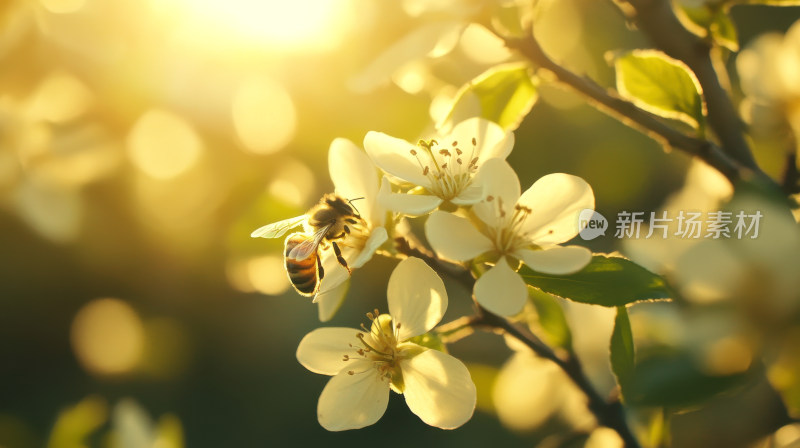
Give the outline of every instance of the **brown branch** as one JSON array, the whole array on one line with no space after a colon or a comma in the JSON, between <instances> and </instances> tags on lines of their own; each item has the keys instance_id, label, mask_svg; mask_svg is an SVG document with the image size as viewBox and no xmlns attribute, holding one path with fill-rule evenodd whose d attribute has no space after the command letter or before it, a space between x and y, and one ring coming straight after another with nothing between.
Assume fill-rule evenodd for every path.
<instances>
[{"instance_id":1,"label":"brown branch","mask_svg":"<svg viewBox=\"0 0 800 448\"><path fill-rule=\"evenodd\" d=\"M555 62L547 56L531 32L524 38L506 39L506 46L516 50L537 66L552 73L558 81L570 87L588 99L597 108L623 123L645 134L667 147L681 150L706 162L724 175L733 183L744 177L749 177L746 173L751 171L726 155L720 147L709 141L692 137L678 131L666 124L657 116L640 108L631 102L620 97L615 91L605 88L588 78L577 75Z\"/></svg>"},{"instance_id":2,"label":"brown branch","mask_svg":"<svg viewBox=\"0 0 800 448\"><path fill-rule=\"evenodd\" d=\"M781 184L783 190L787 195L792 194L800 193L800 170L798 170L797 161L797 155L794 151L787 154Z\"/></svg>"},{"instance_id":3,"label":"brown branch","mask_svg":"<svg viewBox=\"0 0 800 448\"><path fill-rule=\"evenodd\" d=\"M587 397L589 410L595 415L599 424L615 430L623 440L626 448L639 448L640 445L630 429L625 419L624 408L617 398L607 401L596 391L586 375L577 357L572 353L558 354L537 336L526 329L519 328L504 318L489 312L478 305L475 315L461 318L437 328L441 333L456 332L466 325L491 331L500 330L520 341L541 357L556 363ZM447 262L439 258L423 246L413 243L412 235L394 237L395 247L399 253L409 256L419 257L440 274L445 274L454 278L472 291L475 280L462 266ZM455 272L454 267L462 268Z\"/></svg>"},{"instance_id":4,"label":"brown branch","mask_svg":"<svg viewBox=\"0 0 800 448\"><path fill-rule=\"evenodd\" d=\"M675 14L670 0L626 0L631 7L626 9L631 19L637 26L653 43L657 47L673 58L683 61L695 74L702 88L707 107L707 117L709 125L721 143L723 151L742 165L756 172L760 170L744 137L744 124L740 118L714 67L711 52L712 47L708 42L693 34L685 28Z\"/></svg>"},{"instance_id":5,"label":"brown branch","mask_svg":"<svg viewBox=\"0 0 800 448\"><path fill-rule=\"evenodd\" d=\"M596 391L586 375L577 357L571 354L560 357L546 344L530 331L518 327L512 324L506 319L479 308L478 319L473 323L477 328L499 329L523 343L538 355L553 362L561 368L573 382L587 397L589 410L595 415L599 424L615 430L622 439L626 448L639 448L640 444L630 429L625 418L624 408L618 399L607 401Z\"/></svg>"}]
</instances>

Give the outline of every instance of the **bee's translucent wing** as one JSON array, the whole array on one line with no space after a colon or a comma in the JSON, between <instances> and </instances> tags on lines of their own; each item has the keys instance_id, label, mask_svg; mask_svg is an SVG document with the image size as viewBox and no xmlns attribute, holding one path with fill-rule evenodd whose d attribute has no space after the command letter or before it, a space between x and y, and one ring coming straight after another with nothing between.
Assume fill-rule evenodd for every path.
<instances>
[{"instance_id":1,"label":"bee's translucent wing","mask_svg":"<svg viewBox=\"0 0 800 448\"><path fill-rule=\"evenodd\" d=\"M303 260L309 257L313 253L314 253L332 224L329 224L319 229L310 237L293 248L287 255L287 257L296 260Z\"/></svg>"},{"instance_id":2,"label":"bee's translucent wing","mask_svg":"<svg viewBox=\"0 0 800 448\"><path fill-rule=\"evenodd\" d=\"M308 214L284 220L263 226L250 233L252 238L277 238L282 236L292 229L301 225L308 217Z\"/></svg>"}]
</instances>

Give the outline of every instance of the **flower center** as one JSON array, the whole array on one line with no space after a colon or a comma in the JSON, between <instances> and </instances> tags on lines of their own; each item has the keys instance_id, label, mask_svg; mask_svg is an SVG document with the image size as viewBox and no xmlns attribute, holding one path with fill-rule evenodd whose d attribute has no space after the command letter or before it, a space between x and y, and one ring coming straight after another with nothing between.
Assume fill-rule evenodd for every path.
<instances>
[{"instance_id":1,"label":"flower center","mask_svg":"<svg viewBox=\"0 0 800 448\"><path fill-rule=\"evenodd\" d=\"M431 193L445 200L449 200L458 196L471 182L474 174L477 170L478 157L475 156L477 145L477 139L472 137L470 153L468 157L459 146L459 142L455 140L451 142L451 148L440 147L438 142L432 139L428 141L420 140L416 148L410 150L411 155L416 158L423 173L429 180Z\"/></svg>"},{"instance_id":2,"label":"flower center","mask_svg":"<svg viewBox=\"0 0 800 448\"><path fill-rule=\"evenodd\" d=\"M391 316L387 314L382 314L376 309L366 314L371 322L369 329L362 323L361 327L364 333L357 333L358 342L350 345L352 352L343 355L343 361L360 360L367 360L372 362L373 368L377 369L381 377L387 379L391 384L402 381L398 361L403 357L402 351L398 349L398 335L400 323L394 325ZM350 370L348 374L364 373Z\"/></svg>"},{"instance_id":3,"label":"flower center","mask_svg":"<svg viewBox=\"0 0 800 448\"><path fill-rule=\"evenodd\" d=\"M488 226L487 232L489 237L494 243L496 250L502 255L512 255L516 250L529 247L531 244L528 233L523 230L523 225L526 219L533 211L529 208L515 203L512 214L506 211L506 207L501 197L488 196L485 201L496 204L498 221L496 226Z\"/></svg>"}]
</instances>

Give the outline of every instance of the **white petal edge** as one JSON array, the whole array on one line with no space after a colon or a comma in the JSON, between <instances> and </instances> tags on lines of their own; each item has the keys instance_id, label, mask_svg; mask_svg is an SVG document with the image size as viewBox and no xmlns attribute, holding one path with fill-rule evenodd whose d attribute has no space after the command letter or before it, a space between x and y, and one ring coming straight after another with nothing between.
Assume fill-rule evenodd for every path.
<instances>
[{"instance_id":1,"label":"white petal edge","mask_svg":"<svg viewBox=\"0 0 800 448\"><path fill-rule=\"evenodd\" d=\"M473 182L482 185L486 199L492 197L491 201L487 200L473 205L473 210L480 219L488 225L497 228L503 227L513 214L514 207L520 197L521 190L519 180L515 171L504 159L490 159L480 167ZM501 217L499 210L501 199L506 218Z\"/></svg>"},{"instance_id":2,"label":"white petal edge","mask_svg":"<svg viewBox=\"0 0 800 448\"><path fill-rule=\"evenodd\" d=\"M352 365L353 361L344 361L343 356L353 351L350 345L358 342L357 335L360 331L352 328L332 327L317 328L306 335L299 344L296 352L296 356L299 363L312 372L327 375L336 375L345 368Z\"/></svg>"},{"instance_id":3,"label":"white petal edge","mask_svg":"<svg viewBox=\"0 0 800 448\"><path fill-rule=\"evenodd\" d=\"M458 205L472 205L479 202L485 198L485 193L483 185L478 183L473 182L457 196L451 200L452 203Z\"/></svg>"},{"instance_id":4,"label":"white petal edge","mask_svg":"<svg viewBox=\"0 0 800 448\"><path fill-rule=\"evenodd\" d=\"M469 372L461 361L447 354L431 349L400 363L405 388L403 394L411 411L422 419L426 424L444 429L454 429L466 423L473 415L476 403L476 389Z\"/></svg>"},{"instance_id":5,"label":"white petal edge","mask_svg":"<svg viewBox=\"0 0 800 448\"><path fill-rule=\"evenodd\" d=\"M388 238L387 230L383 227L379 227L372 230L369 237L365 243L364 247L353 262L349 265L353 269L360 268L371 259L375 252Z\"/></svg>"},{"instance_id":6,"label":"white petal edge","mask_svg":"<svg viewBox=\"0 0 800 448\"><path fill-rule=\"evenodd\" d=\"M494 245L490 239L478 231L469 220L446 212L436 211L430 215L425 225L425 234L432 248L442 257L456 261L467 261L493 249Z\"/></svg>"},{"instance_id":7,"label":"white petal edge","mask_svg":"<svg viewBox=\"0 0 800 448\"><path fill-rule=\"evenodd\" d=\"M458 35L453 37L453 33L459 33L466 26L462 22L449 20L447 21L436 21L417 28L394 43L376 57L372 61L366 68L348 81L348 88L358 93L368 93L381 86L388 83L393 74L402 67L415 61L421 60L432 53L440 56L447 52L449 41L454 45L458 42Z\"/></svg>"},{"instance_id":8,"label":"white petal edge","mask_svg":"<svg viewBox=\"0 0 800 448\"><path fill-rule=\"evenodd\" d=\"M525 249L517 251L516 255L519 255L528 267L538 272L554 275L568 275L579 271L589 264L592 258L592 253L589 249L579 246L556 246L551 248L543 250L533 250Z\"/></svg>"},{"instance_id":9,"label":"white petal edge","mask_svg":"<svg viewBox=\"0 0 800 448\"><path fill-rule=\"evenodd\" d=\"M318 306L318 317L321 322L326 322L333 318L333 317L341 306L349 289L349 279L347 279L335 286L331 286L330 289L322 290L315 296L314 301Z\"/></svg>"},{"instance_id":10,"label":"white petal edge","mask_svg":"<svg viewBox=\"0 0 800 448\"><path fill-rule=\"evenodd\" d=\"M414 156L410 152L416 146L406 141L380 132L369 131L364 138L364 146L367 153L374 163L380 168L391 175L416 185L426 187L431 186L428 177L422 174L422 169Z\"/></svg>"},{"instance_id":11,"label":"white petal edge","mask_svg":"<svg viewBox=\"0 0 800 448\"><path fill-rule=\"evenodd\" d=\"M505 257L501 257L495 266L491 268L478 278L474 287L474 294L479 304L492 313L504 316L513 316L521 311L527 299L527 287L522 279L508 264Z\"/></svg>"},{"instance_id":12,"label":"white petal edge","mask_svg":"<svg viewBox=\"0 0 800 448\"><path fill-rule=\"evenodd\" d=\"M350 375L346 369L330 379L323 390L318 401L317 414L319 423L326 429L330 431L338 431L362 428L373 424L381 418L387 408L390 389L388 383L368 361L352 364L352 370L357 373Z\"/></svg>"},{"instance_id":13,"label":"white petal edge","mask_svg":"<svg viewBox=\"0 0 800 448\"><path fill-rule=\"evenodd\" d=\"M329 173L337 194L348 200L359 198L365 198L357 203L357 209L368 222L372 223L381 218L381 211L375 208L378 194L379 179L376 167L366 153L349 140L342 138L337 138L330 145L328 156Z\"/></svg>"},{"instance_id":14,"label":"white petal edge","mask_svg":"<svg viewBox=\"0 0 800 448\"><path fill-rule=\"evenodd\" d=\"M433 328L442 318L448 306L448 296L444 285L440 277L425 262L418 258L410 257L400 262L390 276L387 293L389 312L396 326L400 325L398 332L398 339L402 341L425 333Z\"/></svg>"},{"instance_id":15,"label":"white petal edge","mask_svg":"<svg viewBox=\"0 0 800 448\"><path fill-rule=\"evenodd\" d=\"M477 117L473 117L465 120L455 125L450 133L447 140L442 144L449 146L453 140L459 141L459 148L467 154L471 153L472 145L471 141L474 137L477 142L475 157L479 157L479 162L485 162L492 158L496 158L505 159L510 153L514 144L514 134L510 132L506 132L501 126L491 121Z\"/></svg>"},{"instance_id":16,"label":"white petal edge","mask_svg":"<svg viewBox=\"0 0 800 448\"><path fill-rule=\"evenodd\" d=\"M553 173L545 176L536 181L530 188L523 193L519 200L519 204L529 208L533 211L524 222L522 230L530 234L531 241L539 245L556 244L564 242L573 238L580 232L579 221L579 214L584 209L594 209L595 202L593 192L590 186L586 181L579 177L562 173Z\"/></svg>"},{"instance_id":17,"label":"white petal edge","mask_svg":"<svg viewBox=\"0 0 800 448\"><path fill-rule=\"evenodd\" d=\"M422 216L434 210L443 202L441 198L430 195L403 194L391 192L391 187L388 178L384 177L378 195L378 201L382 208L410 216Z\"/></svg>"}]
</instances>

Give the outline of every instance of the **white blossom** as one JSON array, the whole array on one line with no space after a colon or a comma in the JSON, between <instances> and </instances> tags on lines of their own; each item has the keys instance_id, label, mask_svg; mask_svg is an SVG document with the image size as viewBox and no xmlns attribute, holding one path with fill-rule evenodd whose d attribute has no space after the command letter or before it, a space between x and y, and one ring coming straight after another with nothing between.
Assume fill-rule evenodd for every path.
<instances>
[{"instance_id":1,"label":"white blossom","mask_svg":"<svg viewBox=\"0 0 800 448\"><path fill-rule=\"evenodd\" d=\"M297 359L305 367L313 372L332 376L321 394L318 404L318 420L323 427L331 431L361 428L375 423L386 410L390 389L403 394L410 409L427 424L445 429L451 429L460 426L471 418L476 404L476 390L468 371L462 362L447 354L415 344L410 339L428 332L440 321L446 310L448 301L444 283L421 259L409 258L399 263L390 277L387 294L389 314L367 313L372 325L361 330L345 328L318 328L304 337L297 350Z\"/></svg>"}]
</instances>

